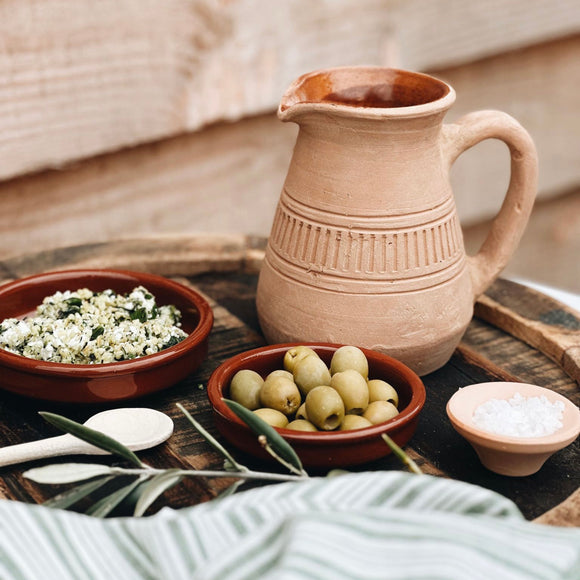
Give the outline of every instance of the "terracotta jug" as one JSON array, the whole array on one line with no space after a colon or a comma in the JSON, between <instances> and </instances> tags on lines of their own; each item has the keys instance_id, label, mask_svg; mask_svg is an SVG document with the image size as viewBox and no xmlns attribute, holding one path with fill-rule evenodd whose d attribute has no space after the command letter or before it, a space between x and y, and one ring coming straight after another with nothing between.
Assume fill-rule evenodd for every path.
<instances>
[{"instance_id":1,"label":"terracotta jug","mask_svg":"<svg viewBox=\"0 0 580 580\"><path fill-rule=\"evenodd\" d=\"M443 117L455 100L454 89L442 81L423 74L375 67L345 67L310 73L298 78L283 96L278 113L280 120L297 122L300 128L289 170L278 205L257 289L257 309L262 329L269 343L319 341L357 345L385 352L407 364L419 374L429 373L447 363L472 317L474 301L498 275L517 246L531 211L537 187L537 155L529 134L509 115L496 111L472 112L453 124L443 124ZM462 152L488 137L505 141L511 156L511 177L505 200L480 251L473 257L466 256L449 179L450 166Z\"/></svg>"}]
</instances>

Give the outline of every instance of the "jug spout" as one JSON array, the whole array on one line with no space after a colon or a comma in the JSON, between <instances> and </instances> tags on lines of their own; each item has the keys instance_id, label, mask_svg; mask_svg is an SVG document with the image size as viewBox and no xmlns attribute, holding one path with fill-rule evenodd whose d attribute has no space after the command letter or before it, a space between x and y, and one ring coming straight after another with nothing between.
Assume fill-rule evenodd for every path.
<instances>
[{"instance_id":1,"label":"jug spout","mask_svg":"<svg viewBox=\"0 0 580 580\"><path fill-rule=\"evenodd\" d=\"M454 103L455 94L452 88L444 82L424 74L379 67L341 67L312 72L301 76L291 84L281 99L278 111L279 118L283 121L296 121L301 114L306 113L331 111L341 116L378 117L390 117L420 116L445 111Z\"/></svg>"},{"instance_id":2,"label":"jug spout","mask_svg":"<svg viewBox=\"0 0 580 580\"><path fill-rule=\"evenodd\" d=\"M316 102L314 97L308 89L307 77L311 76L309 74L298 78L291 84L283 95L279 103L278 114L279 119L285 122L294 121L301 110ZM306 83L306 89L304 86Z\"/></svg>"}]
</instances>

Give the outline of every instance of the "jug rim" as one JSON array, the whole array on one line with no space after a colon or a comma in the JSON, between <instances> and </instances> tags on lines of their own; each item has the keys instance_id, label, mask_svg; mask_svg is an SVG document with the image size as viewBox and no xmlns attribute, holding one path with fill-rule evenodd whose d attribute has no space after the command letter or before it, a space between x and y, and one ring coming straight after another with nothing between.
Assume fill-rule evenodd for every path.
<instances>
[{"instance_id":1,"label":"jug rim","mask_svg":"<svg viewBox=\"0 0 580 580\"><path fill-rule=\"evenodd\" d=\"M371 118L412 118L433 115L448 110L455 101L456 95L454 89L444 81L428 74L402 69L370 65L360 66L356 65L320 69L303 74L293 81L282 97L278 109L278 117L283 121L291 121L296 117L305 113L322 111L348 117ZM393 106L388 99L392 94L401 93Z\"/></svg>"}]
</instances>

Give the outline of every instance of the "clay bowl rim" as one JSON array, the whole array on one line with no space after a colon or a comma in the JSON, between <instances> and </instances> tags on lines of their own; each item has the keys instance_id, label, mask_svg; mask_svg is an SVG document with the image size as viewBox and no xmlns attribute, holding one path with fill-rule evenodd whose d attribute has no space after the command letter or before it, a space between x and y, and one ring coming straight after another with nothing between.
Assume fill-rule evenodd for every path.
<instances>
[{"instance_id":1,"label":"clay bowl rim","mask_svg":"<svg viewBox=\"0 0 580 580\"><path fill-rule=\"evenodd\" d=\"M0 348L0 367L7 366L14 370L51 377L67 376L73 378L104 378L109 375L117 377L136 373L160 366L167 365L197 348L209 335L213 326L213 313L210 305L199 293L177 282L161 276L144 272L119 269L72 269L46 272L30 276L0 285L0 302L5 295L23 292L31 293L33 287L44 286L48 289L45 295L53 294L63 282L71 283L70 291L91 285L83 281L81 286L75 287L75 280L88 280L93 279L103 281L110 280L113 290L115 281L129 282L133 279L137 285L162 287L164 291L178 295L189 304L195 306L199 319L195 327L184 340L160 352L125 361L88 365L42 361L26 357Z\"/></svg>"},{"instance_id":2,"label":"clay bowl rim","mask_svg":"<svg viewBox=\"0 0 580 580\"><path fill-rule=\"evenodd\" d=\"M304 432L283 428L275 428L288 442L316 444L321 445L362 442L379 437L384 433L395 431L417 418L423 407L426 399L426 391L423 383L419 376L401 362L385 354L359 346L366 356L372 369L373 364L371 360L388 364L400 377L408 383L412 394L409 403L397 416L383 423L360 429L346 431L314 432ZM214 412L218 413L224 419L250 431L249 427L231 411L222 399L223 394L235 372L247 367L242 365L265 356L271 357L282 356L290 348L301 345L325 352L332 352L344 345L336 343L308 342L293 342L265 346L240 353L232 357L220 365L212 374L207 384L207 393ZM370 378L382 378L377 375Z\"/></svg>"},{"instance_id":3,"label":"clay bowl rim","mask_svg":"<svg viewBox=\"0 0 580 580\"><path fill-rule=\"evenodd\" d=\"M456 99L456 92L450 84L435 76L422 72L398 68L375 65L347 65L318 69L303 74L294 80L286 90L281 99L277 112L278 117L283 121L293 120L295 116L313 111L330 111L341 116L371 119L388 116L394 118L414 118L432 115L449 109L454 103ZM371 74L412 77L427 83L439 85L444 88L444 92L440 97L424 103L397 107L355 107L351 105L330 103L308 100L304 101L292 102L293 95L297 93L305 83L316 77L327 75L340 75L344 73L351 73L356 76Z\"/></svg>"},{"instance_id":4,"label":"clay bowl rim","mask_svg":"<svg viewBox=\"0 0 580 580\"><path fill-rule=\"evenodd\" d=\"M580 409L566 397L550 389L527 383L497 381L470 385L457 390L447 403L446 412L453 426L459 434L472 443L489 449L506 453L533 455L558 451L573 442L578 436L580 432ZM524 397L539 396L545 396L551 403L557 400L563 402L565 407L562 428L552 434L538 437L516 437L497 434L482 430L471 423L471 416L475 408L480 404L492 398L508 399L518 392ZM465 402L465 407L457 407Z\"/></svg>"}]
</instances>

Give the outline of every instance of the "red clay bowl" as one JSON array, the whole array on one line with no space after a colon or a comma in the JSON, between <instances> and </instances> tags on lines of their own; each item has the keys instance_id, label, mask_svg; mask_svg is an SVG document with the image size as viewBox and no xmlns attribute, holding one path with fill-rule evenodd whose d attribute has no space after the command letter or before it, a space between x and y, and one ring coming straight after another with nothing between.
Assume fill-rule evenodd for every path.
<instances>
[{"instance_id":1,"label":"red clay bowl","mask_svg":"<svg viewBox=\"0 0 580 580\"><path fill-rule=\"evenodd\" d=\"M366 463L389 454L390 450L380 435L386 433L401 447L414 435L420 411L424 405L426 394L422 381L414 372L402 363L384 354L363 348L369 363L369 377L386 380L398 391L400 400L400 414L386 423L351 431L321 432L302 432L285 429L276 429L292 446L306 467L325 468L343 467ZM250 430L227 406L222 399L228 398L230 380L239 369L252 369L264 377L271 371L283 368L283 358L286 351L298 343L272 345L245 352L231 358L216 369L209 379L207 391L213 410L217 428L229 442L246 452L264 459L270 459L258 443L256 437ZM335 350L341 346L337 344L301 343L313 348L328 365Z\"/></svg>"},{"instance_id":2,"label":"red clay bowl","mask_svg":"<svg viewBox=\"0 0 580 580\"><path fill-rule=\"evenodd\" d=\"M58 291L75 290L86 287L94 291L112 289L119 293L130 292L135 286L143 285L155 295L158 305L174 304L182 313L182 328L190 335L181 342L158 353L126 361L91 365L78 365L40 361L15 354L0 349L0 388L31 398L70 403L99 403L131 399L164 389L180 381L199 367L207 355L208 339L213 323L213 313L207 301L196 292L180 284L162 277L145 273L109 270L69 270L36 275L0 286L0 320L10 317L20 317L33 314L43 298Z\"/></svg>"}]
</instances>

